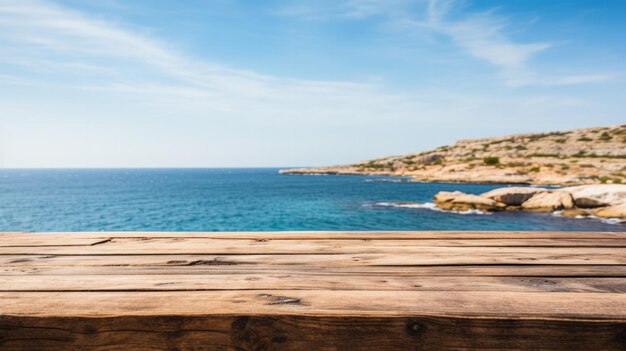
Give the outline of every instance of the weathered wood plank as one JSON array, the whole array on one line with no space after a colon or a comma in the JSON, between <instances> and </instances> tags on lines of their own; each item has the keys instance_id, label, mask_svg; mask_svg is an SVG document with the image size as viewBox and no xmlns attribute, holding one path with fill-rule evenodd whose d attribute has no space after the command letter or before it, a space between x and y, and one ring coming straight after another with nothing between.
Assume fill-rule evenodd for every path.
<instances>
[{"instance_id":1,"label":"weathered wood plank","mask_svg":"<svg viewBox=\"0 0 626 351\"><path fill-rule=\"evenodd\" d=\"M110 275L173 275L248 274L269 273L273 274L316 275L377 275L381 274L389 276L465 276L524 277L626 277L626 266L622 265L485 265L399 266L347 266L267 265L263 264L255 265L227 265L205 264L186 265L135 265L95 266L0 266L0 275L91 275L95 274ZM193 260L188 262L197 262Z\"/></svg>"},{"instance_id":2,"label":"weathered wood plank","mask_svg":"<svg viewBox=\"0 0 626 351\"><path fill-rule=\"evenodd\" d=\"M576 239L548 239L544 238L540 239L534 238L521 240L517 239L486 239L482 238L468 239L356 239L316 239L304 240L296 242L295 239L243 239L191 238L146 238L142 237L132 238L85 238L68 236L68 238L47 238L41 235L37 237L15 237L0 239L0 247L19 247L90 246L104 244L134 246L139 243L143 246L158 247L158 244L175 244L174 247L187 246L209 246L213 247L232 246L250 247L271 245L276 246L289 246L298 247L304 245L319 245L343 247L349 246L370 247L395 247L409 245L413 247L430 247L434 246L451 247L617 247L626 248L626 238Z\"/></svg>"},{"instance_id":3,"label":"weathered wood plank","mask_svg":"<svg viewBox=\"0 0 626 351\"><path fill-rule=\"evenodd\" d=\"M618 322L590 320L585 322L536 319L510 320L483 318L438 317L418 315L411 317L297 316L254 315L190 316L173 315L169 316L133 316L98 318L58 317L27 317L0 316L0 347L4 350L184 350L272 350L295 351L310 350L325 351L348 350L364 351L377 350L531 350L624 350L626 343L624 335L626 324Z\"/></svg>"},{"instance_id":4,"label":"weathered wood plank","mask_svg":"<svg viewBox=\"0 0 626 351\"><path fill-rule=\"evenodd\" d=\"M520 231L291 231L283 232L69 232L29 233L12 233L0 232L0 238L39 237L44 236L50 240L64 240L70 237L92 239L121 238L206 238L235 240L239 239L248 240L270 239L291 240L313 240L317 239L332 240L353 240L374 239L382 240L387 239L406 240L435 239L439 240L448 239L575 239L626 239L626 231L606 232L574 232Z\"/></svg>"},{"instance_id":5,"label":"weathered wood plank","mask_svg":"<svg viewBox=\"0 0 626 351\"><path fill-rule=\"evenodd\" d=\"M455 317L462 316L533 318L547 318L563 320L600 319L626 322L626 294L571 293L565 292L493 292L387 291L362 291L357 294L352 291L326 290L232 291L135 292L0 292L0 311L5 315L40 317L101 317L151 315L215 315L230 314L234 315L249 314L331 316L403 316L426 315Z\"/></svg>"},{"instance_id":6,"label":"weathered wood plank","mask_svg":"<svg viewBox=\"0 0 626 351\"><path fill-rule=\"evenodd\" d=\"M449 247L421 246L413 245L408 241L363 241L358 243L342 241L281 241L277 240L244 242L218 239L189 242L185 240L163 239L146 240L126 239L115 239L102 244L90 246L48 246L26 247L0 247L0 255L135 255L158 254L229 254L294 254L298 255L327 254L382 254L394 261L392 255L407 255L434 264L446 261L451 264L493 263L502 258L501 263L519 262L521 260L536 261L544 264L548 261L563 261L573 265L592 260L599 264L626 264L626 248L589 247L488 247L463 247L453 246Z\"/></svg>"},{"instance_id":7,"label":"weathered wood plank","mask_svg":"<svg viewBox=\"0 0 626 351\"><path fill-rule=\"evenodd\" d=\"M300 350L469 349L626 350L626 233L492 232L293 232L289 233L88 233L0 234L0 349L16 350L37 349L145 349Z\"/></svg>"},{"instance_id":8,"label":"weathered wood plank","mask_svg":"<svg viewBox=\"0 0 626 351\"><path fill-rule=\"evenodd\" d=\"M182 259L180 255L162 254L167 257L166 264L175 265L232 265L239 264L322 265L372 266L391 265L411 266L418 265L440 265L517 264L594 265L626 265L626 254L622 251L613 250L604 248L584 249L558 248L491 248L487 250L480 248L447 248L433 247L431 248L412 248L399 253L318 254L248 254L240 255L220 253L216 255L194 255L201 258L194 261ZM145 261L146 257L131 257L134 256L160 256L150 250L137 252L131 249L132 255L123 255L124 263L119 256L111 253L98 255L83 255L55 256L57 252L39 253L45 255L33 260L22 256L30 256L30 253L0 256L0 260L6 265L48 265L57 262L74 260L75 264L101 264L108 259L109 265L132 264Z\"/></svg>"},{"instance_id":9,"label":"weathered wood plank","mask_svg":"<svg viewBox=\"0 0 626 351\"><path fill-rule=\"evenodd\" d=\"M626 279L620 278L507 277L419 276L384 274L357 275L353 274L333 275L312 272L295 274L282 272L268 273L230 274L144 275L107 275L104 271L99 274L80 275L44 275L0 276L0 291L136 291L239 290L355 290L440 291L489 291L534 292L577 292L626 293Z\"/></svg>"}]
</instances>

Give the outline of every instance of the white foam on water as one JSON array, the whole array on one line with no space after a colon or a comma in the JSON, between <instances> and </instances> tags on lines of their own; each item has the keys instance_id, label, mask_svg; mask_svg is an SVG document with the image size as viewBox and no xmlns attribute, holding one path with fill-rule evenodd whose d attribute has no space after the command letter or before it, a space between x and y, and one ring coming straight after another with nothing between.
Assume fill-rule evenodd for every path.
<instances>
[{"instance_id":1,"label":"white foam on water","mask_svg":"<svg viewBox=\"0 0 626 351\"><path fill-rule=\"evenodd\" d=\"M366 179L365 182L384 182L395 183L399 183L408 182L408 179L389 179L383 178L381 179Z\"/></svg>"},{"instance_id":2,"label":"white foam on water","mask_svg":"<svg viewBox=\"0 0 626 351\"><path fill-rule=\"evenodd\" d=\"M571 218L580 219L595 219L607 224L626 224L626 220L624 220L617 218L601 218L596 216L590 215L588 216L578 215L574 217ZM555 211L551 214L557 217L562 217L562 211Z\"/></svg>"},{"instance_id":3,"label":"white foam on water","mask_svg":"<svg viewBox=\"0 0 626 351\"><path fill-rule=\"evenodd\" d=\"M393 203L382 202L378 203L374 203L375 206L388 207L409 208L420 208L438 210L435 206L435 204L433 203Z\"/></svg>"},{"instance_id":4,"label":"white foam on water","mask_svg":"<svg viewBox=\"0 0 626 351\"><path fill-rule=\"evenodd\" d=\"M368 204L365 206L393 207L398 208L404 208L425 209L439 212L450 213L465 215L492 215L492 212L477 210L456 211L452 210L444 210L436 207L435 203L430 202L422 203L418 203L400 202L396 203L384 202L378 202L380 203ZM615 218L600 218L592 215L588 216L577 215L577 216L571 218L582 219L595 219L607 224L611 224L615 225L626 224L626 220ZM550 214L556 217L562 217L562 211L555 211Z\"/></svg>"},{"instance_id":5,"label":"white foam on water","mask_svg":"<svg viewBox=\"0 0 626 351\"><path fill-rule=\"evenodd\" d=\"M403 208L407 208L426 209L439 212L450 213L465 215L475 214L476 215L490 215L493 213L479 210L453 211L455 210L444 210L436 207L435 203L430 202L422 203L393 203L381 202L379 203L375 203L374 206L389 207Z\"/></svg>"},{"instance_id":6,"label":"white foam on water","mask_svg":"<svg viewBox=\"0 0 626 351\"><path fill-rule=\"evenodd\" d=\"M622 224L626 224L626 221L618 218L603 218L597 217L592 215L592 216L587 217L590 218L596 219L604 223L616 225Z\"/></svg>"}]
</instances>

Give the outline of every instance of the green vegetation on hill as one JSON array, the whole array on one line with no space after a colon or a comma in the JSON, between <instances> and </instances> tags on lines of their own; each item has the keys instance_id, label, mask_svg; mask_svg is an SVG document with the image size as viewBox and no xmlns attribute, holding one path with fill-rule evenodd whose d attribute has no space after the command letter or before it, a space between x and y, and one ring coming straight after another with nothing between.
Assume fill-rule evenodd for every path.
<instances>
[{"instance_id":1,"label":"green vegetation on hill","mask_svg":"<svg viewBox=\"0 0 626 351\"><path fill-rule=\"evenodd\" d=\"M542 133L512 135L502 137L462 140L450 145L441 146L429 151L366 161L357 164L309 169L288 170L284 173L378 174L403 175L412 176L419 180L509 182L534 183L560 183L564 184L585 183L619 183L626 182L626 178L621 171L626 168L626 125L609 127L601 127Z\"/></svg>"}]
</instances>

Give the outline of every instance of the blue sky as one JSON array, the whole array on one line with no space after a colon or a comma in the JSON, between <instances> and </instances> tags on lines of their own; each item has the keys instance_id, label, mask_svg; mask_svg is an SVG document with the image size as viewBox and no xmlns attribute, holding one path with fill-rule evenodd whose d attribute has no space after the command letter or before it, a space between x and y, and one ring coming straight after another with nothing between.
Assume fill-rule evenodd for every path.
<instances>
[{"instance_id":1,"label":"blue sky","mask_svg":"<svg viewBox=\"0 0 626 351\"><path fill-rule=\"evenodd\" d=\"M0 167L236 167L324 165L351 162L386 155L416 152L452 142L456 139L626 123L626 47L622 34L626 32L626 1L609 1L332 0L214 1L99 0L0 0Z\"/></svg>"}]
</instances>

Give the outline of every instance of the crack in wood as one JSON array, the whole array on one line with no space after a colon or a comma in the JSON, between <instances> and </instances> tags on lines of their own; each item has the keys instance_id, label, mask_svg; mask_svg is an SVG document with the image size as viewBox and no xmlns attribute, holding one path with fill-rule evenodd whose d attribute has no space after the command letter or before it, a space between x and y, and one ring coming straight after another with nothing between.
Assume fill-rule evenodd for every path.
<instances>
[{"instance_id":1,"label":"crack in wood","mask_svg":"<svg viewBox=\"0 0 626 351\"><path fill-rule=\"evenodd\" d=\"M106 239L92 243L90 246L92 246L108 243L112 241L113 239L111 238L107 238L109 239Z\"/></svg>"},{"instance_id":2,"label":"crack in wood","mask_svg":"<svg viewBox=\"0 0 626 351\"><path fill-rule=\"evenodd\" d=\"M268 305L303 305L303 304L300 298L296 298L292 297L276 295L268 294L259 294L258 297L265 299L269 299L271 300L265 304Z\"/></svg>"},{"instance_id":3,"label":"crack in wood","mask_svg":"<svg viewBox=\"0 0 626 351\"><path fill-rule=\"evenodd\" d=\"M186 265L188 266L207 265L211 266L216 265L236 265L240 263L232 261L227 261L217 258L214 259L210 260L195 260L187 263Z\"/></svg>"}]
</instances>

